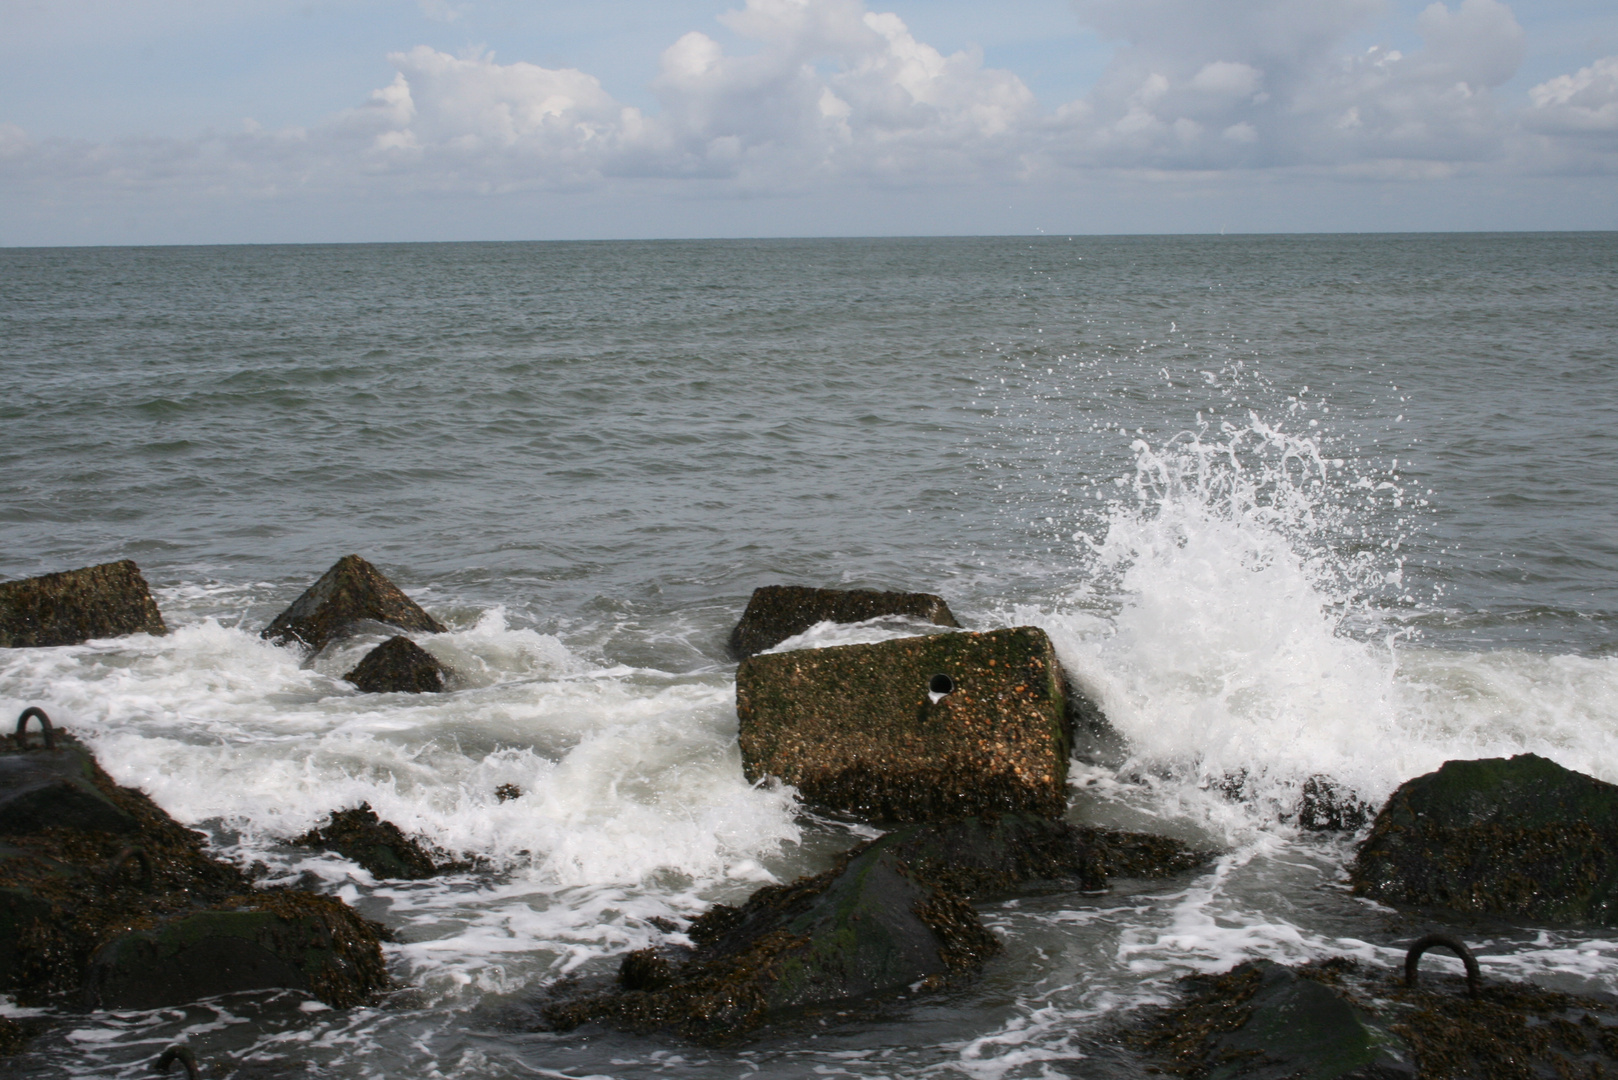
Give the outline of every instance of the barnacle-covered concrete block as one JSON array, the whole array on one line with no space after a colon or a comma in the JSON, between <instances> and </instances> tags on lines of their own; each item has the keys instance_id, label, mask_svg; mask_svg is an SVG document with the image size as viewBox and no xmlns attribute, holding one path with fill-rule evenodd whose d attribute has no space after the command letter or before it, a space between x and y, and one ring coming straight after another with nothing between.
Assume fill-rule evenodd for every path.
<instances>
[{"instance_id":1,"label":"barnacle-covered concrete block","mask_svg":"<svg viewBox=\"0 0 1618 1080\"><path fill-rule=\"evenodd\" d=\"M750 782L771 775L792 785L813 805L874 820L919 821L999 811L1025 811L1056 818L1064 812L1071 735L1065 681L1048 637L1036 627L1020 627L989 632L930 635L886 642L754 656L742 662L737 675L737 705L744 770Z\"/></svg>"},{"instance_id":2,"label":"barnacle-covered concrete block","mask_svg":"<svg viewBox=\"0 0 1618 1080\"><path fill-rule=\"evenodd\" d=\"M168 631L138 566L130 559L117 562L0 583L0 647L14 648L71 645L97 638L116 637L143 632L160 636Z\"/></svg>"},{"instance_id":3,"label":"barnacle-covered concrete block","mask_svg":"<svg viewBox=\"0 0 1618 1080\"><path fill-rule=\"evenodd\" d=\"M368 562L356 555L344 556L263 631L261 636L281 644L300 642L316 653L332 640L353 632L360 624L370 622L388 625L409 632L440 633L446 629Z\"/></svg>"},{"instance_id":4,"label":"barnacle-covered concrete block","mask_svg":"<svg viewBox=\"0 0 1618 1080\"><path fill-rule=\"evenodd\" d=\"M944 600L935 594L869 590L844 590L789 586L766 586L755 590L728 643L732 656L739 660L770 648L823 622L851 623L889 616L913 617L956 629L960 626Z\"/></svg>"}]
</instances>

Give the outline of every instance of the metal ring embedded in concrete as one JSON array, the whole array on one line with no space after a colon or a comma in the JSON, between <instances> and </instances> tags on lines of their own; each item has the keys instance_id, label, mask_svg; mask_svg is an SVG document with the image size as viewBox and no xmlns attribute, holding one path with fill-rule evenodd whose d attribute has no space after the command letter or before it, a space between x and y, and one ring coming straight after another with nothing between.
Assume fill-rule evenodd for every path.
<instances>
[{"instance_id":1,"label":"metal ring embedded in concrete","mask_svg":"<svg viewBox=\"0 0 1618 1080\"><path fill-rule=\"evenodd\" d=\"M933 674L929 682L929 692L941 696L950 694L957 688L953 679L945 673Z\"/></svg>"},{"instance_id":2,"label":"metal ring embedded in concrete","mask_svg":"<svg viewBox=\"0 0 1618 1080\"><path fill-rule=\"evenodd\" d=\"M126 864L132 859L138 862L141 870L141 886L150 889L153 883L153 871L149 857L141 847L125 847L112 861L109 867L108 876L115 882Z\"/></svg>"},{"instance_id":3,"label":"metal ring embedded in concrete","mask_svg":"<svg viewBox=\"0 0 1618 1080\"><path fill-rule=\"evenodd\" d=\"M33 718L39 721L45 749L50 750L55 750L55 740L53 726L47 714L40 708L32 706L22 711L16 725L15 735L20 745L25 745L25 730L28 719Z\"/></svg>"},{"instance_id":4,"label":"metal ring embedded in concrete","mask_svg":"<svg viewBox=\"0 0 1618 1080\"><path fill-rule=\"evenodd\" d=\"M1423 936L1409 947L1405 964L1405 982L1407 987L1416 987L1419 961L1423 953L1432 947L1442 947L1454 952L1461 958L1466 970L1466 977L1470 995L1475 997L1479 995L1481 986L1481 971L1475 956L1466 944L1454 936L1438 933Z\"/></svg>"},{"instance_id":5,"label":"metal ring embedded in concrete","mask_svg":"<svg viewBox=\"0 0 1618 1080\"><path fill-rule=\"evenodd\" d=\"M197 1062L194 1054L189 1047L181 1045L174 1045L165 1050L155 1063L154 1068L159 1072L166 1073L173 1062L180 1061L185 1068L188 1080L199 1080L200 1074Z\"/></svg>"}]
</instances>

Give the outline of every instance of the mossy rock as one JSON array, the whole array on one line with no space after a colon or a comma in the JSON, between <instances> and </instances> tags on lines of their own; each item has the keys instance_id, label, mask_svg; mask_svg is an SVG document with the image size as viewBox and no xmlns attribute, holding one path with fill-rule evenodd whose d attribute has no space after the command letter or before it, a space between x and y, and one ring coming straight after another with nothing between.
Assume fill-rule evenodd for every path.
<instances>
[{"instance_id":1,"label":"mossy rock","mask_svg":"<svg viewBox=\"0 0 1618 1080\"><path fill-rule=\"evenodd\" d=\"M1514 757L1446 762L1438 771L1409 780L1394 793L1377 816L1351 871L1354 892L1389 903L1520 917L1559 924L1618 925L1618 788L1531 753Z\"/></svg>"},{"instance_id":2,"label":"mossy rock","mask_svg":"<svg viewBox=\"0 0 1618 1080\"><path fill-rule=\"evenodd\" d=\"M959 625L943 598L933 594L862 589L854 590L823 589L798 586L765 586L755 590L727 645L733 658L740 660L770 648L811 628L821 622L850 623L891 616L905 616L957 629Z\"/></svg>"},{"instance_id":3,"label":"mossy rock","mask_svg":"<svg viewBox=\"0 0 1618 1080\"><path fill-rule=\"evenodd\" d=\"M407 637L394 636L371 651L343 678L365 693L381 693L404 692L413 693L442 692L450 670L438 660Z\"/></svg>"},{"instance_id":4,"label":"mossy rock","mask_svg":"<svg viewBox=\"0 0 1618 1080\"><path fill-rule=\"evenodd\" d=\"M618 990L551 1007L545 1014L550 1025L563 1030L591 1020L604 1020L635 1029L670 1027L698 1041L721 1042L741 1036L781 1010L845 1001L906 988L938 988L972 974L1000 945L981 924L967 902L914 875L890 849L872 844L850 855L823 874L756 892L740 909L718 904L688 929L697 949L689 952L644 950L625 957Z\"/></svg>"},{"instance_id":5,"label":"mossy rock","mask_svg":"<svg viewBox=\"0 0 1618 1080\"><path fill-rule=\"evenodd\" d=\"M982 633L958 633L749 657L737 672L737 706L744 771L751 782L770 775L794 786L811 805L874 820L907 821L938 820L981 813L1027 811L1058 818L1067 806L1066 785L1071 738L1066 684L1050 641L1039 628L1021 627Z\"/></svg>"},{"instance_id":6,"label":"mossy rock","mask_svg":"<svg viewBox=\"0 0 1618 1080\"><path fill-rule=\"evenodd\" d=\"M1170 1072L1212 1080L1410 1080L1418 1076L1411 1047L1384 1022L1337 984L1333 965L1292 968L1266 960L1248 961L1221 975L1188 977L1189 999L1157 1016L1145 1030L1133 1034L1133 1041L1169 1066Z\"/></svg>"},{"instance_id":7,"label":"mossy rock","mask_svg":"<svg viewBox=\"0 0 1618 1080\"><path fill-rule=\"evenodd\" d=\"M669 1027L700 1041L725 1041L743 1035L774 1015L906 990L937 989L969 979L1001 947L973 910L971 900L1040 881L1083 890L1104 888L1110 870L1121 865L1142 876L1172 873L1200 863L1207 857L1170 840L1082 828L1029 815L1008 815L906 826L848 852L825 873L758 890L742 906L715 905L687 929L695 949L648 949L629 954L621 964L617 989L550 1007L546 1019L563 1029L594 1019L638 1029ZM1155 845L1164 857L1149 868L1138 853Z\"/></svg>"},{"instance_id":8,"label":"mossy rock","mask_svg":"<svg viewBox=\"0 0 1618 1080\"><path fill-rule=\"evenodd\" d=\"M381 623L407 632L438 633L446 629L368 562L356 555L344 556L268 625L260 636L281 644L299 643L317 653L333 640L345 636L366 623Z\"/></svg>"},{"instance_id":9,"label":"mossy rock","mask_svg":"<svg viewBox=\"0 0 1618 1080\"><path fill-rule=\"evenodd\" d=\"M25 1004L44 1005L102 994L86 982L94 958L101 957L111 1000L183 1004L191 995L260 988L268 983L303 988L334 1005L353 1004L387 983L379 940L384 931L332 898L275 890L255 891L240 869L209 856L203 835L178 824L141 791L117 786L73 735L58 731L54 753L21 747L15 737L0 736L0 774L17 763L55 761L105 800L133 827L112 831L62 821L12 835L0 848L0 989ZM170 968L169 945L193 939L213 941L185 954L167 982L146 982L125 996L115 957L142 955ZM250 925L257 930L195 934L194 928ZM265 956L223 939L243 940L256 935Z\"/></svg>"},{"instance_id":10,"label":"mossy rock","mask_svg":"<svg viewBox=\"0 0 1618 1080\"><path fill-rule=\"evenodd\" d=\"M357 807L333 812L326 824L305 834L293 842L299 845L334 852L357 863L376 877L414 880L432 877L440 869L422 846L409 838L392 822L381 820L366 802Z\"/></svg>"},{"instance_id":11,"label":"mossy rock","mask_svg":"<svg viewBox=\"0 0 1618 1080\"><path fill-rule=\"evenodd\" d=\"M160 635L168 633L162 616L136 563L125 560L0 584L0 647L13 648L72 645L99 638L108 638L140 633Z\"/></svg>"},{"instance_id":12,"label":"mossy rock","mask_svg":"<svg viewBox=\"0 0 1618 1080\"><path fill-rule=\"evenodd\" d=\"M96 764L87 749L62 737L54 750L39 748L0 755L0 835L8 837L40 832L52 827L101 832L130 833L138 828L136 820L95 784Z\"/></svg>"},{"instance_id":13,"label":"mossy rock","mask_svg":"<svg viewBox=\"0 0 1618 1080\"><path fill-rule=\"evenodd\" d=\"M380 959L377 929L338 900L307 893L285 892L238 898L239 907L182 913L114 938L92 957L85 982L85 1002L89 1007L147 1009L175 1005L227 993L272 989L302 990L337 1008L361 1003L389 983Z\"/></svg>"}]
</instances>

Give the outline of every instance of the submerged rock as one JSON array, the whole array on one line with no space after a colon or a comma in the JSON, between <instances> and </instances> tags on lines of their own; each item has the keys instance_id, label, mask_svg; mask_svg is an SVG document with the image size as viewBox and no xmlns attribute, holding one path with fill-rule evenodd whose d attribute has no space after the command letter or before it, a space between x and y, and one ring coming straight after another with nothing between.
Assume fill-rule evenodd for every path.
<instances>
[{"instance_id":1,"label":"submerged rock","mask_svg":"<svg viewBox=\"0 0 1618 1080\"><path fill-rule=\"evenodd\" d=\"M984 812L1029 811L1056 818L1064 812L1071 735L1064 678L1047 636L1038 628L1022 627L983 633L960 633L749 657L737 670L737 706L744 771L750 782L771 775L791 784L813 805L876 820L914 821L947 818Z\"/></svg>"},{"instance_id":2,"label":"submerged rock","mask_svg":"<svg viewBox=\"0 0 1618 1080\"><path fill-rule=\"evenodd\" d=\"M162 616L136 563L126 560L0 584L0 647L12 648L71 645L94 639L141 633L160 635L168 633Z\"/></svg>"},{"instance_id":3,"label":"submerged rock","mask_svg":"<svg viewBox=\"0 0 1618 1080\"><path fill-rule=\"evenodd\" d=\"M545 1014L550 1026L565 1029L595 1019L639 1029L670 1027L701 1041L721 1041L744 1034L772 1015L809 1006L845 1002L875 994L940 988L970 977L1001 947L971 908L971 898L1040 880L1080 889L1101 889L1113 867L1124 867L1156 875L1188 868L1205 858L1172 841L1075 827L1027 814L910 826L852 850L822 874L759 890L740 907L717 904L687 929L694 949L648 949L629 954L622 963L616 990L549 1007ZM1152 846L1162 855L1150 868L1139 853Z\"/></svg>"},{"instance_id":4,"label":"submerged rock","mask_svg":"<svg viewBox=\"0 0 1618 1080\"><path fill-rule=\"evenodd\" d=\"M755 590L728 643L731 654L737 661L770 648L824 621L843 623L858 622L886 616L907 616L954 628L960 626L942 598L933 594L867 590L843 590L788 586L766 586Z\"/></svg>"},{"instance_id":5,"label":"submerged rock","mask_svg":"<svg viewBox=\"0 0 1618 1080\"><path fill-rule=\"evenodd\" d=\"M1610 1076L1618 1065L1618 999L1563 994L1524 983L1486 981L1474 997L1457 977L1424 975L1419 986L1407 986L1400 973L1339 957L1293 967L1262 960L1242 964L1221 975L1186 978L1187 997L1176 1007L1151 1013L1147 1024L1126 1033L1125 1039L1163 1065L1165 1072L1214 1080L1444 1080L1461 1077L1542 1078Z\"/></svg>"},{"instance_id":6,"label":"submerged rock","mask_svg":"<svg viewBox=\"0 0 1618 1080\"><path fill-rule=\"evenodd\" d=\"M377 878L423 879L433 876L441 869L418 843L406 837L394 823L380 819L367 803L362 803L360 807L332 812L328 823L299 837L294 844L334 852L359 864Z\"/></svg>"},{"instance_id":7,"label":"submerged rock","mask_svg":"<svg viewBox=\"0 0 1618 1080\"><path fill-rule=\"evenodd\" d=\"M442 692L450 670L429 653L405 636L395 636L369 652L344 678L365 693L413 692Z\"/></svg>"},{"instance_id":8,"label":"submerged rock","mask_svg":"<svg viewBox=\"0 0 1618 1080\"><path fill-rule=\"evenodd\" d=\"M356 555L344 556L263 631L261 636L282 645L297 641L316 653L332 640L350 633L362 623L382 623L408 632L441 633L445 629L367 561Z\"/></svg>"},{"instance_id":9,"label":"submerged rock","mask_svg":"<svg viewBox=\"0 0 1618 1080\"><path fill-rule=\"evenodd\" d=\"M339 900L291 890L255 890L240 870L207 855L203 836L178 824L141 792L116 786L81 743L58 731L54 750L22 746L15 737L0 737L0 800L7 794L6 780L50 775L68 777L77 797L94 794L93 811L37 829L29 817L0 844L0 991L32 1005L63 998L142 1008L184 1004L200 994L280 987L307 990L334 1007L355 1005L388 985L379 942L384 929L360 917ZM257 913L254 934L222 932L219 927L244 925L241 912Z\"/></svg>"},{"instance_id":10,"label":"submerged rock","mask_svg":"<svg viewBox=\"0 0 1618 1080\"><path fill-rule=\"evenodd\" d=\"M1531 753L1513 757L1447 762L1437 771L1408 781L1396 791L1377 816L1350 872L1355 893L1390 903L1436 907L1572 924L1618 925L1618 788Z\"/></svg>"}]
</instances>

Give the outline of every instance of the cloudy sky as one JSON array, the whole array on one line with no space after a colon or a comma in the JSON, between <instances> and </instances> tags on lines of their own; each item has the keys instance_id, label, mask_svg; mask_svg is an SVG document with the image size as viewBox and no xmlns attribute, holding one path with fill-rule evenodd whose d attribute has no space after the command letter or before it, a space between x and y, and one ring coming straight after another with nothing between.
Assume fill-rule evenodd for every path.
<instances>
[{"instance_id":1,"label":"cloudy sky","mask_svg":"<svg viewBox=\"0 0 1618 1080\"><path fill-rule=\"evenodd\" d=\"M0 244L146 243L919 234L1618 228L1618 3L1588 0L916 0L0 0Z\"/></svg>"}]
</instances>

